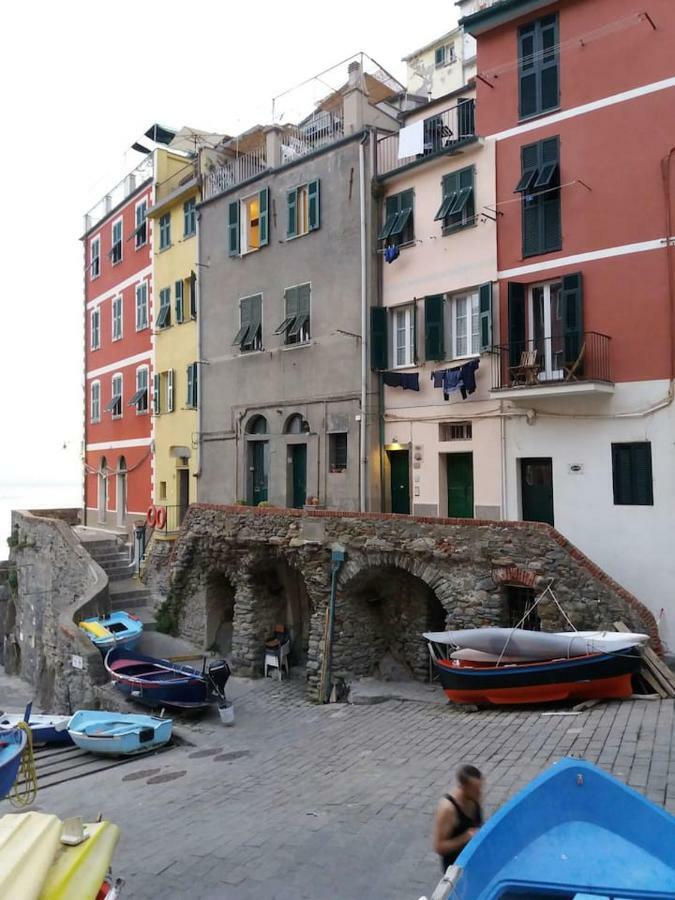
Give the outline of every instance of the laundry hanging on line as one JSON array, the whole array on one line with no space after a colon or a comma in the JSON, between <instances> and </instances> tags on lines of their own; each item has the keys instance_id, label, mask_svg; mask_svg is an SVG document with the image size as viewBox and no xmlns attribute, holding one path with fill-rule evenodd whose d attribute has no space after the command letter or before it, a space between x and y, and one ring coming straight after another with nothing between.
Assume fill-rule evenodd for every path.
<instances>
[{"instance_id":1,"label":"laundry hanging on line","mask_svg":"<svg viewBox=\"0 0 675 900\"><path fill-rule=\"evenodd\" d=\"M419 373L388 372L383 372L383 383L388 386L393 387L402 387L403 389L419 391Z\"/></svg>"},{"instance_id":2,"label":"laundry hanging on line","mask_svg":"<svg viewBox=\"0 0 675 900\"><path fill-rule=\"evenodd\" d=\"M431 376L434 386L443 389L444 400L449 400L450 394L459 391L464 400L468 395L474 393L476 389L476 380L475 373L479 366L479 359L469 361L461 366L448 369L432 371Z\"/></svg>"}]
</instances>

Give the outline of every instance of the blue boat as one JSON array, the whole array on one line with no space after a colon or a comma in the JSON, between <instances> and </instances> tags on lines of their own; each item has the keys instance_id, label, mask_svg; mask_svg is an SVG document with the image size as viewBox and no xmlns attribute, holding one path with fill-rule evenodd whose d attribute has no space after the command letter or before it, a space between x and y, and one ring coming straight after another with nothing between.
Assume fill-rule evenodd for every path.
<instances>
[{"instance_id":1,"label":"blue boat","mask_svg":"<svg viewBox=\"0 0 675 900\"><path fill-rule=\"evenodd\" d=\"M588 900L662 900L675 898L675 817L588 762L567 758L551 767L501 808L466 846L453 866L449 867L434 896L459 900Z\"/></svg>"},{"instance_id":2,"label":"blue boat","mask_svg":"<svg viewBox=\"0 0 675 900\"><path fill-rule=\"evenodd\" d=\"M185 665L180 665L167 660L150 657L125 649L117 648L109 651L105 658L104 664L117 688L132 699L152 707L161 707L165 706L188 710L204 709L218 700L225 700L224 688L230 674L230 668L224 660L215 661L201 671Z\"/></svg>"},{"instance_id":3,"label":"blue boat","mask_svg":"<svg viewBox=\"0 0 675 900\"><path fill-rule=\"evenodd\" d=\"M129 714L101 711L79 710L71 717L68 727L68 733L77 746L92 753L117 756L123 756L147 752L162 746L170 740L172 732L172 720L143 715Z\"/></svg>"},{"instance_id":4,"label":"blue boat","mask_svg":"<svg viewBox=\"0 0 675 900\"><path fill-rule=\"evenodd\" d=\"M123 647L129 649L135 649L142 635L143 629L143 623L135 616L123 611L113 611L108 616L89 618L79 623L79 627L84 631L90 639L104 654L113 647Z\"/></svg>"},{"instance_id":5,"label":"blue boat","mask_svg":"<svg viewBox=\"0 0 675 900\"><path fill-rule=\"evenodd\" d=\"M0 799L7 796L15 783L21 760L21 756L27 740L26 732L19 728L0 729Z\"/></svg>"},{"instance_id":6,"label":"blue boat","mask_svg":"<svg viewBox=\"0 0 675 900\"><path fill-rule=\"evenodd\" d=\"M67 725L70 719L69 715L48 715L29 713L28 724L31 730L33 746L57 744L70 744L71 740L68 734ZM26 720L23 714L0 713L0 728L16 727L18 723Z\"/></svg>"}]
</instances>

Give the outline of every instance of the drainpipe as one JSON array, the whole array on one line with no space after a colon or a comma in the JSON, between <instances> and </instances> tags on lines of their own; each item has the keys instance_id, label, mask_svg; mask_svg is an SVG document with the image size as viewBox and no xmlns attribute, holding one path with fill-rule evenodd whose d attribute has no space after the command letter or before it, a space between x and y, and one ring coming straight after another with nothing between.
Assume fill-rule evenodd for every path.
<instances>
[{"instance_id":1,"label":"drainpipe","mask_svg":"<svg viewBox=\"0 0 675 900\"><path fill-rule=\"evenodd\" d=\"M369 139L369 134L366 130L359 143L359 183L360 205L360 244L361 286L361 410L360 433L360 458L359 507L361 512L367 511L367 479L368 469L367 446L367 390L368 384L367 295L367 277L366 259L367 245L366 212L365 155L365 144Z\"/></svg>"},{"instance_id":2,"label":"drainpipe","mask_svg":"<svg viewBox=\"0 0 675 900\"><path fill-rule=\"evenodd\" d=\"M202 382L203 366L199 363L202 359L202 311L200 307L201 291L200 285L201 277L201 246L200 223L201 214L198 212L196 216L196 236L197 248L195 294L195 298L197 314L197 351L196 358L198 362L197 369L198 373L197 420L197 464L194 475L196 482L197 499L201 499L199 495L200 489L199 479L202 471L202 424L203 390Z\"/></svg>"},{"instance_id":3,"label":"drainpipe","mask_svg":"<svg viewBox=\"0 0 675 900\"><path fill-rule=\"evenodd\" d=\"M326 644L324 648L324 663L322 675L320 699L322 703L328 703L330 699L331 687L332 651L334 624L337 577L346 555L343 547L336 545L331 551L331 583L326 640Z\"/></svg>"}]
</instances>

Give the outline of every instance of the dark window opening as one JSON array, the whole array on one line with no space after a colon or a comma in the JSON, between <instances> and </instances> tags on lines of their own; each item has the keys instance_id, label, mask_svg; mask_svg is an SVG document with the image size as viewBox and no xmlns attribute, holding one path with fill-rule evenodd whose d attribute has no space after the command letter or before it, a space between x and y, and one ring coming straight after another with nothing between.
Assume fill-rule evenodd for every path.
<instances>
[{"instance_id":1,"label":"dark window opening","mask_svg":"<svg viewBox=\"0 0 675 900\"><path fill-rule=\"evenodd\" d=\"M506 627L517 627L528 630L541 631L541 623L537 610L534 605L536 599L534 589L525 587L512 585L504 586Z\"/></svg>"},{"instance_id":2,"label":"dark window opening","mask_svg":"<svg viewBox=\"0 0 675 900\"><path fill-rule=\"evenodd\" d=\"M651 442L636 442L632 443L612 443L612 462L614 505L653 505L653 482L651 448Z\"/></svg>"},{"instance_id":3,"label":"dark window opening","mask_svg":"<svg viewBox=\"0 0 675 900\"><path fill-rule=\"evenodd\" d=\"M329 469L331 473L338 473L347 470L348 454L348 437L347 433L333 433L329 435Z\"/></svg>"}]
</instances>

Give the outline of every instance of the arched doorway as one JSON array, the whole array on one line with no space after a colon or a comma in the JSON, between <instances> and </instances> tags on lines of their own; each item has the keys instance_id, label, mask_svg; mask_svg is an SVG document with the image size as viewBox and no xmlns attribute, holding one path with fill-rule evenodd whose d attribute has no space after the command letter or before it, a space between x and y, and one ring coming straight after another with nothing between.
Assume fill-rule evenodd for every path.
<instances>
[{"instance_id":1,"label":"arched doorway","mask_svg":"<svg viewBox=\"0 0 675 900\"><path fill-rule=\"evenodd\" d=\"M247 500L249 505L256 506L262 502L266 502L268 498L269 458L269 442L261 436L268 434L268 426L266 418L261 415L256 415L249 421L246 429L247 437L247 467L248 471L247 486Z\"/></svg>"},{"instance_id":2,"label":"arched doorway","mask_svg":"<svg viewBox=\"0 0 675 900\"><path fill-rule=\"evenodd\" d=\"M383 566L364 569L351 579L337 595L333 648L333 671L343 671L355 676L413 677L425 681L429 675L429 656L426 642L422 636L425 631L445 630L446 612L433 590L421 579L396 566Z\"/></svg>"},{"instance_id":3,"label":"arched doorway","mask_svg":"<svg viewBox=\"0 0 675 900\"><path fill-rule=\"evenodd\" d=\"M307 443L294 440L287 445L287 505L292 508L302 508L306 502L307 466ZM307 434L310 430L308 422L299 414L292 414L287 421L284 430L285 434L294 435Z\"/></svg>"},{"instance_id":4,"label":"arched doorway","mask_svg":"<svg viewBox=\"0 0 675 900\"><path fill-rule=\"evenodd\" d=\"M121 456L118 461L116 476L117 519L117 526L122 528L126 525L127 502L127 469L125 457Z\"/></svg>"},{"instance_id":5,"label":"arched doorway","mask_svg":"<svg viewBox=\"0 0 675 900\"><path fill-rule=\"evenodd\" d=\"M264 640L271 635L276 625L285 625L290 637L291 645L290 657L292 665L302 665L306 662L308 650L311 612L309 599L302 574L284 560L261 560L254 568L253 589L256 598L255 619L257 626L257 638L262 649Z\"/></svg>"},{"instance_id":6,"label":"arched doorway","mask_svg":"<svg viewBox=\"0 0 675 900\"><path fill-rule=\"evenodd\" d=\"M102 524L106 523L108 499L107 496L107 461L105 456L102 456L100 462L97 479L98 483L98 521Z\"/></svg>"},{"instance_id":7,"label":"arched doorway","mask_svg":"<svg viewBox=\"0 0 675 900\"><path fill-rule=\"evenodd\" d=\"M230 655L232 648L233 625L235 602L235 590L230 580L224 574L217 572L209 573L206 586L206 618L205 649L214 651L224 655Z\"/></svg>"}]
</instances>

